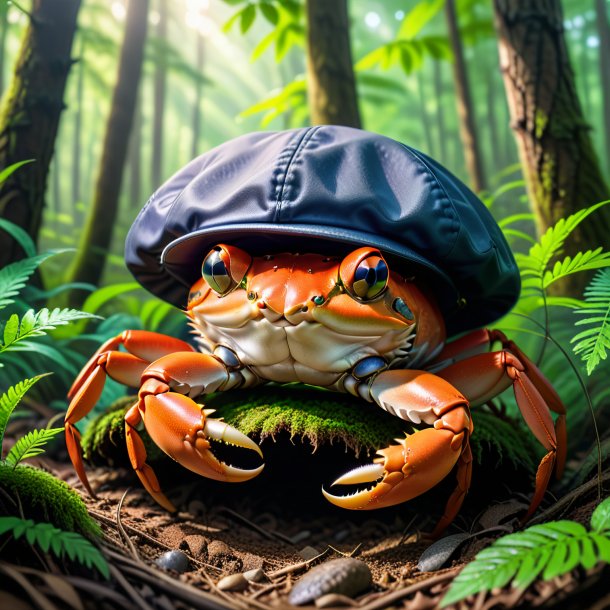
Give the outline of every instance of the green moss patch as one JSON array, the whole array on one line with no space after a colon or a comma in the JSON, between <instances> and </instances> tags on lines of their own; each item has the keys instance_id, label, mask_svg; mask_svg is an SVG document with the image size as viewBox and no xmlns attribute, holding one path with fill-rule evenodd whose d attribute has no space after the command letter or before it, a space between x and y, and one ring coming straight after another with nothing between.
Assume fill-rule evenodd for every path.
<instances>
[{"instance_id":1,"label":"green moss patch","mask_svg":"<svg viewBox=\"0 0 610 610\"><path fill-rule=\"evenodd\" d=\"M350 395L295 384L286 386L269 386L218 393L206 398L205 405L218 411L211 417L222 417L228 423L257 441L262 441L284 435L292 440L310 444L314 451L321 446L333 445L351 451L357 456L370 454L412 431L412 425L387 413L375 405ZM475 408L473 412L475 430L471 441L475 459L481 464L491 454L493 463L508 461L517 468L535 470L535 440L529 431L515 422L501 419L484 408ZM117 464L129 465L125 444L124 413L134 403L134 396L129 396L119 400L106 412L93 421L82 437L85 458L97 465ZM141 434L147 450L149 464L167 458L142 430Z\"/></svg>"},{"instance_id":2,"label":"green moss patch","mask_svg":"<svg viewBox=\"0 0 610 610\"><path fill-rule=\"evenodd\" d=\"M24 511L25 518L40 522L48 522L65 531L74 531L82 534L90 538L95 538L101 536L101 531L97 523L89 516L85 504L75 491L66 483L59 480L45 471L26 465L19 465L15 468L0 462L0 486L14 499L18 498ZM10 515L21 516L17 507ZM3 500L2 504L8 508L9 504L7 500Z\"/></svg>"}]
</instances>

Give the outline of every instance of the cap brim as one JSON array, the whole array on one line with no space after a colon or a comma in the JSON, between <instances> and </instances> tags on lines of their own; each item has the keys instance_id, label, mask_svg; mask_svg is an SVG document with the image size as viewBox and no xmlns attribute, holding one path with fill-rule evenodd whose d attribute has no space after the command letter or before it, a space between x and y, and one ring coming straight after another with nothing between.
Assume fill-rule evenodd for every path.
<instances>
[{"instance_id":1,"label":"cap brim","mask_svg":"<svg viewBox=\"0 0 610 610\"><path fill-rule=\"evenodd\" d=\"M161 256L162 267L189 289L200 276L200 265L207 251L220 242L239 246L254 256L282 252L311 252L342 255L354 248L368 245L377 248L387 257L392 267L408 277L413 276L428 280L427 284L436 296L442 309L446 312L456 310L459 294L452 280L440 269L409 248L399 242L362 231L325 226L301 224L241 223L202 229L176 239L165 247Z\"/></svg>"}]
</instances>

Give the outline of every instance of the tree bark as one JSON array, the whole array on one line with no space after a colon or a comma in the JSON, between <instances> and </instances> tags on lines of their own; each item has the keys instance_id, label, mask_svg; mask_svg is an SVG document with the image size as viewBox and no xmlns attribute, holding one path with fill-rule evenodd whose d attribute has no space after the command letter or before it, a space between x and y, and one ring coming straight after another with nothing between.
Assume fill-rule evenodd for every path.
<instances>
[{"instance_id":1,"label":"tree bark","mask_svg":"<svg viewBox=\"0 0 610 610\"><path fill-rule=\"evenodd\" d=\"M24 228L36 242L38 237L44 204L44 195L61 113L65 107L63 100L67 76L72 64L70 54L81 0L34 0L32 7L29 24L25 32L9 89L6 93L0 117L0 168L5 168L16 162L28 159L35 159L35 163L28 164L19 170L0 186L0 216ZM0 268L23 255L18 245L5 232L0 232Z\"/></svg>"},{"instance_id":2,"label":"tree bark","mask_svg":"<svg viewBox=\"0 0 610 610\"><path fill-rule=\"evenodd\" d=\"M471 186L475 192L480 192L485 188L486 184L481 155L481 149L475 119L474 108L470 91L462 41L460 36L455 5L455 0L447 0L445 4L445 12L450 43L454 58L453 64L454 76L457 98L457 107L460 124L460 134L463 146L467 172L469 174Z\"/></svg>"},{"instance_id":3,"label":"tree bark","mask_svg":"<svg viewBox=\"0 0 610 610\"><path fill-rule=\"evenodd\" d=\"M596 0L596 18L598 35L600 42L599 48L600 62L601 92L602 96L603 110L604 142L605 146L605 167L610 173L610 25L608 17L607 6L605 0Z\"/></svg>"},{"instance_id":4,"label":"tree bark","mask_svg":"<svg viewBox=\"0 0 610 610\"><path fill-rule=\"evenodd\" d=\"M585 120L576 91L573 71L569 59L563 32L563 17L559 0L494 0L495 24L498 34L499 54L511 118L530 199L540 232L580 209L610 198L610 192L603 179L590 137L590 127ZM610 247L610 209L606 206L576 228L566 245L566 253L571 254L577 251L601 246ZM560 289L563 293L579 294L585 280L580 273L570 276Z\"/></svg>"},{"instance_id":5,"label":"tree bark","mask_svg":"<svg viewBox=\"0 0 610 610\"><path fill-rule=\"evenodd\" d=\"M352 59L349 34L349 22L347 6L347 0L335 0L331 2L324 0L307 0L306 5L308 26L307 65L307 87L311 121L312 125L329 124L345 125L359 128L361 124Z\"/></svg>"},{"instance_id":6,"label":"tree bark","mask_svg":"<svg viewBox=\"0 0 610 610\"><path fill-rule=\"evenodd\" d=\"M6 45L6 41L8 30L8 2L0 2L0 97L4 92L4 77L5 69L4 69Z\"/></svg>"},{"instance_id":7,"label":"tree bark","mask_svg":"<svg viewBox=\"0 0 610 610\"><path fill-rule=\"evenodd\" d=\"M163 177L162 167L163 155L163 127L165 107L167 72L165 58L161 48L167 41L168 4L166 0L159 0L159 21L156 28L156 35L159 41L159 50L156 59L154 82L153 107L153 131L152 154L152 170L151 175L154 190L162 183Z\"/></svg>"},{"instance_id":8,"label":"tree bark","mask_svg":"<svg viewBox=\"0 0 610 610\"><path fill-rule=\"evenodd\" d=\"M84 66L83 67L84 57L84 42L81 36L81 42L79 51L78 72L77 76L76 109L74 120L73 147L72 170L72 201L74 205L79 202L81 197L81 186L82 128L83 98Z\"/></svg>"},{"instance_id":9,"label":"tree bark","mask_svg":"<svg viewBox=\"0 0 610 610\"><path fill-rule=\"evenodd\" d=\"M147 27L148 0L130 0L128 4L124 40L120 56L117 82L114 89L110 113L106 128L98 177L96 183L93 204L82 235L79 249L74 265L69 272L69 282L88 282L99 284L103 272L106 255L111 243L113 228L117 214L120 190L134 114L138 88L142 70L143 53ZM82 294L75 291L70 294L71 306L80 306Z\"/></svg>"},{"instance_id":10,"label":"tree bark","mask_svg":"<svg viewBox=\"0 0 610 610\"><path fill-rule=\"evenodd\" d=\"M195 97L193 109L193 118L192 127L193 135L191 155L193 159L201 153L199 146L201 127L201 111L202 91L203 87L201 81L197 80L195 83ZM196 67L198 75L202 75L204 68L204 37L196 30Z\"/></svg>"}]
</instances>

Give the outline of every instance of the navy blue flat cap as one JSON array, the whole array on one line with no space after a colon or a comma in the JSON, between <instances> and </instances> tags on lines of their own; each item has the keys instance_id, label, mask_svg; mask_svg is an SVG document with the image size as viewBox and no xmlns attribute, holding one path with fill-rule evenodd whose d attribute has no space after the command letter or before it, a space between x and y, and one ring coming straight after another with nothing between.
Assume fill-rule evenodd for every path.
<instances>
[{"instance_id":1,"label":"navy blue flat cap","mask_svg":"<svg viewBox=\"0 0 610 610\"><path fill-rule=\"evenodd\" d=\"M446 318L449 335L486 325L504 315L514 304L520 291L519 273L507 242L486 207L460 180L427 156L390 138L347 127L320 126L279 132L255 132L227 142L196 158L157 190L135 220L126 240L126 263L138 281L155 295L180 307L185 307L190 286L200 277L202 259L216 243L232 243L256 255L284 251L341 254L366 244L381 249L392 268L409 277L414 276L435 295Z\"/></svg>"}]
</instances>

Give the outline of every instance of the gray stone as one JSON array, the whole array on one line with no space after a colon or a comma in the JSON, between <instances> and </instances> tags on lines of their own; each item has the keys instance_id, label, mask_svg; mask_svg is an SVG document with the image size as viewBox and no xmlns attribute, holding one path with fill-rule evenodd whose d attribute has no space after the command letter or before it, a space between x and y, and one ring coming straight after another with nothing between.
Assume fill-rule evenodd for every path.
<instances>
[{"instance_id":1,"label":"gray stone","mask_svg":"<svg viewBox=\"0 0 610 610\"><path fill-rule=\"evenodd\" d=\"M190 562L187 556L181 551L175 550L164 553L155 561L156 565L166 570L173 570L179 573L183 573L190 568Z\"/></svg>"}]
</instances>

